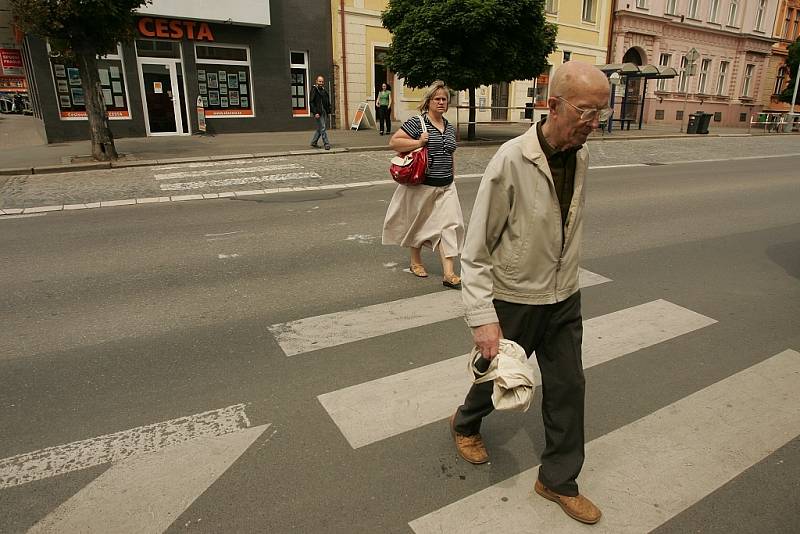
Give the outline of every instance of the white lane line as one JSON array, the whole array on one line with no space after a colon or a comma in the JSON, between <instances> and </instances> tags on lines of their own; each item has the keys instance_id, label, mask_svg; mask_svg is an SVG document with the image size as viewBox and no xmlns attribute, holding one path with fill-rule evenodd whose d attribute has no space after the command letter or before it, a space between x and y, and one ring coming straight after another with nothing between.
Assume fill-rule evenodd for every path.
<instances>
[{"instance_id":1,"label":"white lane line","mask_svg":"<svg viewBox=\"0 0 800 534\"><path fill-rule=\"evenodd\" d=\"M304 172L302 173L290 173L251 177L189 182L181 182L160 184L161 189L167 191L176 191L196 189L211 187L221 187L233 185L241 185L254 183L273 182L277 182L309 178L320 178L321 176L315 172Z\"/></svg>"},{"instance_id":2,"label":"white lane line","mask_svg":"<svg viewBox=\"0 0 800 534\"><path fill-rule=\"evenodd\" d=\"M280 157L276 157L274 158L253 158L226 160L183 163L164 165L160 165L156 167L159 170L170 170L186 168L194 169L199 168L248 164L252 164L269 163L281 161L284 161L288 158Z\"/></svg>"},{"instance_id":3,"label":"white lane line","mask_svg":"<svg viewBox=\"0 0 800 534\"><path fill-rule=\"evenodd\" d=\"M287 356L291 356L311 351L335 346L455 318L464 315L460 292L448 290L430 294L373 305L358 309L332 313L269 326L268 330L272 333ZM610 279L580 268L579 275L579 287L587 287L612 281Z\"/></svg>"},{"instance_id":4,"label":"white lane line","mask_svg":"<svg viewBox=\"0 0 800 534\"><path fill-rule=\"evenodd\" d=\"M153 453L136 457L114 465L31 528L27 533L77 532L162 533L253 444L270 425L264 425L220 436L203 436L188 442Z\"/></svg>"},{"instance_id":5,"label":"white lane line","mask_svg":"<svg viewBox=\"0 0 800 534\"><path fill-rule=\"evenodd\" d=\"M206 234L203 236L207 238L210 237L217 237L228 236L241 233L244 231L233 231L232 232L218 233L214 233Z\"/></svg>"},{"instance_id":6,"label":"white lane line","mask_svg":"<svg viewBox=\"0 0 800 534\"><path fill-rule=\"evenodd\" d=\"M760 156L747 156L724 158L693 160L679 160L666 162L663 164L679 164L702 163L720 162L739 161L780 158L795 157L800 156L800 153L789 153L787 154L759 155Z\"/></svg>"},{"instance_id":7,"label":"white lane line","mask_svg":"<svg viewBox=\"0 0 800 534\"><path fill-rule=\"evenodd\" d=\"M6 220L38 217L47 215L47 213L42 212L40 213L19 214L13 215L3 215L0 220Z\"/></svg>"},{"instance_id":8,"label":"white lane line","mask_svg":"<svg viewBox=\"0 0 800 534\"><path fill-rule=\"evenodd\" d=\"M649 165L638 163L634 164L626 164L612 165L590 166L588 170L608 169L619 168L645 167Z\"/></svg>"},{"instance_id":9,"label":"white lane line","mask_svg":"<svg viewBox=\"0 0 800 534\"><path fill-rule=\"evenodd\" d=\"M144 426L6 458L0 460L0 490L110 462L117 462L133 456L153 452L203 436L224 435L250 426L242 403L224 408Z\"/></svg>"},{"instance_id":10,"label":"white lane line","mask_svg":"<svg viewBox=\"0 0 800 534\"><path fill-rule=\"evenodd\" d=\"M450 359L320 395L318 399L353 448L358 448L448 417L463 400L470 386L470 378L467 368L468 355L462 355ZM583 358L584 368L589 368L704 327L717 321L663 300L651 302L584 321ZM541 383L538 367L532 361L537 383Z\"/></svg>"},{"instance_id":11,"label":"white lane line","mask_svg":"<svg viewBox=\"0 0 800 534\"><path fill-rule=\"evenodd\" d=\"M586 447L587 462L580 478L581 486L603 511L603 518L594 526L584 527L567 517L558 506L532 493L539 467L526 471L408 523L416 534L509 532L522 533L546 532L551 533L597 532L618 534L650 532L713 492L800 434L800 412L796 404L797 385L800 380L800 352L786 350L758 364L682 399L632 423L588 443Z\"/></svg>"},{"instance_id":12,"label":"white lane line","mask_svg":"<svg viewBox=\"0 0 800 534\"><path fill-rule=\"evenodd\" d=\"M232 174L241 174L261 172L269 172L279 170L300 169L304 166L294 163L290 164L286 164L246 167L239 167L231 169L212 169L155 174L154 177L156 180L181 179L198 177L217 176Z\"/></svg>"}]
</instances>

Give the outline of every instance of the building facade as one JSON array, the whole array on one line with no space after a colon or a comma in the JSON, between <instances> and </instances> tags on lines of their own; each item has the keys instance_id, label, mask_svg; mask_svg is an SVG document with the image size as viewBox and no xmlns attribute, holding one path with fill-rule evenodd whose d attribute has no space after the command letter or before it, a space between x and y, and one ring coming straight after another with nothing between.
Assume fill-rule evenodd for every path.
<instances>
[{"instance_id":1,"label":"building facade","mask_svg":"<svg viewBox=\"0 0 800 534\"><path fill-rule=\"evenodd\" d=\"M774 113L782 113L790 111L791 103L781 102L779 96L787 87L791 80L790 69L787 63L788 47L800 37L800 0L780 0L777 11L777 15L772 26L775 42L772 47L772 54L765 73L761 101L765 112ZM795 112L800 111L796 104Z\"/></svg>"},{"instance_id":2,"label":"building facade","mask_svg":"<svg viewBox=\"0 0 800 534\"><path fill-rule=\"evenodd\" d=\"M676 69L679 77L669 80L658 80L648 86L644 104L644 122L649 123L683 123L687 114L699 110L713 114L713 124L725 126L742 126L763 109L761 98L765 74L768 70L773 39L773 24L776 15L778 0L616 0L611 50L612 63L632 62L638 65L652 64ZM690 53L693 48L699 53L693 68Z\"/></svg>"},{"instance_id":3,"label":"building facade","mask_svg":"<svg viewBox=\"0 0 800 534\"><path fill-rule=\"evenodd\" d=\"M360 106L374 106L375 95L383 81L392 86L395 102L392 119L404 120L417 113L416 109L424 91L404 86L402 79L386 68L383 60L393 37L381 24L381 13L387 8L388 0L331 0L331 10L333 14L334 66L336 71L337 105L344 112L337 119L340 126L350 125ZM501 122L529 122L546 112L549 76L554 67L566 61L574 60L597 64L606 63L607 56L612 0L545 0L547 20L558 25L557 50L547 59L552 68L535 80L514 81L476 88L477 121L482 123ZM447 115L451 122L467 123L468 110L451 105ZM455 104L468 105L468 93L464 91L458 94Z\"/></svg>"},{"instance_id":4,"label":"building facade","mask_svg":"<svg viewBox=\"0 0 800 534\"><path fill-rule=\"evenodd\" d=\"M14 25L9 0L0 0L0 111L5 112L11 111L10 103L15 95L27 95L28 85L21 47L21 36Z\"/></svg>"},{"instance_id":5,"label":"building facade","mask_svg":"<svg viewBox=\"0 0 800 534\"><path fill-rule=\"evenodd\" d=\"M332 77L331 22L328 4L295 0L232 0L222 3L212 0L155 0L137 10L136 41L121 44L100 58L98 68L112 131L116 137L186 135L197 132L200 126L198 107L202 105L207 131L214 133L299 130L313 128L308 99L312 73ZM28 35L25 39L25 55L30 62L35 115L43 121L48 142L87 139L89 134L79 67L64 58L55 56L45 40Z\"/></svg>"}]
</instances>

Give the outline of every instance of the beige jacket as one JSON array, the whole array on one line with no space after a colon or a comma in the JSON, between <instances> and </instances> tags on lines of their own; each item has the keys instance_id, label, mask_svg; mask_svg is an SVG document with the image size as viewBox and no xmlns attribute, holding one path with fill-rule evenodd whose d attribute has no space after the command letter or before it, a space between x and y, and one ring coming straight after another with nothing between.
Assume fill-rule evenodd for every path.
<instances>
[{"instance_id":1,"label":"beige jacket","mask_svg":"<svg viewBox=\"0 0 800 534\"><path fill-rule=\"evenodd\" d=\"M461 260L462 268L462 293L468 326L474 327L498 321L492 302L493 298L509 302L527 304L551 304L565 300L579 289L578 276L585 196L584 186L588 165L588 152L585 146L576 153L574 192L565 226L563 247L560 209L548 163L541 149L535 124L524 134L503 144L485 169L472 212Z\"/></svg>"}]
</instances>

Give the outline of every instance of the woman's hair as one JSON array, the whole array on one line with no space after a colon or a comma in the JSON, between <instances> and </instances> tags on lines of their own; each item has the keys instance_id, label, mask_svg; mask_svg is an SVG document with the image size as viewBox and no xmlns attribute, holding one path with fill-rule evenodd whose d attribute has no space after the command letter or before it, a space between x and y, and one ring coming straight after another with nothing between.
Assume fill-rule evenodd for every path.
<instances>
[{"instance_id":1,"label":"woman's hair","mask_svg":"<svg viewBox=\"0 0 800 534\"><path fill-rule=\"evenodd\" d=\"M449 101L450 91L443 81L437 79L428 89L425 94L421 103L418 108L419 112L424 112L428 111L430 101L434 96L440 89L444 89L448 97L448 103Z\"/></svg>"}]
</instances>

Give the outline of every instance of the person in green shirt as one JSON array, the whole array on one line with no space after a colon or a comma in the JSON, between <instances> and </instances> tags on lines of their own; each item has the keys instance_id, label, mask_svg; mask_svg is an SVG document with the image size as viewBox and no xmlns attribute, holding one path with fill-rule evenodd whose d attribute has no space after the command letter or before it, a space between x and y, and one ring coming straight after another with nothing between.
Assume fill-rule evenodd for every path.
<instances>
[{"instance_id":1,"label":"person in green shirt","mask_svg":"<svg viewBox=\"0 0 800 534\"><path fill-rule=\"evenodd\" d=\"M389 134L391 131L391 118L392 96L391 91L386 83L382 83L380 92L379 92L375 102L376 113L379 123L379 135Z\"/></svg>"}]
</instances>

